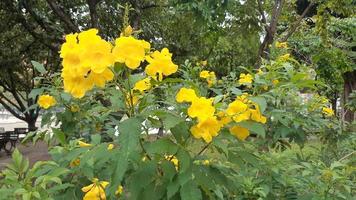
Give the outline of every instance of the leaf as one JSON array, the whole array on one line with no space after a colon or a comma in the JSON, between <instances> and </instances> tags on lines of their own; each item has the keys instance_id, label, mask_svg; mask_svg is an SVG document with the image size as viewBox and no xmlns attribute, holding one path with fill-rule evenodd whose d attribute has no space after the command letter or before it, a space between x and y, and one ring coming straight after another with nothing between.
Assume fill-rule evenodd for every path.
<instances>
[{"instance_id":1,"label":"leaf","mask_svg":"<svg viewBox=\"0 0 356 200\"><path fill-rule=\"evenodd\" d=\"M186 122L181 122L172 128L170 130L174 137L178 143L183 144L186 140L188 137L190 133L189 128Z\"/></svg>"},{"instance_id":2,"label":"leaf","mask_svg":"<svg viewBox=\"0 0 356 200\"><path fill-rule=\"evenodd\" d=\"M56 138L58 139L62 146L66 145L67 144L66 139L66 135L65 137L64 131L63 133L60 129L54 128L52 128L52 130Z\"/></svg>"},{"instance_id":3,"label":"leaf","mask_svg":"<svg viewBox=\"0 0 356 200\"><path fill-rule=\"evenodd\" d=\"M266 134L265 131L264 126L260 123L249 121L242 121L244 122L239 122L238 125L248 129L251 131L264 138Z\"/></svg>"},{"instance_id":4,"label":"leaf","mask_svg":"<svg viewBox=\"0 0 356 200\"><path fill-rule=\"evenodd\" d=\"M257 103L259 106L261 114L262 113L264 112L267 106L267 102L266 102L265 98L261 97L250 97L249 99L255 103Z\"/></svg>"},{"instance_id":5,"label":"leaf","mask_svg":"<svg viewBox=\"0 0 356 200\"><path fill-rule=\"evenodd\" d=\"M131 152L136 150L137 145L138 147L141 131L141 126L142 120L138 118L131 118L126 120L119 124L119 135L118 139L119 145L120 146L119 153L117 157L116 163L114 166L114 170L111 183L110 192L113 193L116 191L118 185L121 184L122 179L128 167L128 159Z\"/></svg>"},{"instance_id":6,"label":"leaf","mask_svg":"<svg viewBox=\"0 0 356 200\"><path fill-rule=\"evenodd\" d=\"M155 115L162 120L163 125L166 131L174 127L178 124L182 122L183 120L182 118L170 112L165 111L161 110L157 111L153 114Z\"/></svg>"},{"instance_id":7,"label":"leaf","mask_svg":"<svg viewBox=\"0 0 356 200\"><path fill-rule=\"evenodd\" d=\"M47 72L43 65L43 64L40 63L35 61L31 61L32 64L36 70L42 74L46 73Z\"/></svg>"},{"instance_id":8,"label":"leaf","mask_svg":"<svg viewBox=\"0 0 356 200\"><path fill-rule=\"evenodd\" d=\"M182 200L197 200L202 199L202 195L200 190L194 181L191 180L183 185L180 191L180 195Z\"/></svg>"}]
</instances>

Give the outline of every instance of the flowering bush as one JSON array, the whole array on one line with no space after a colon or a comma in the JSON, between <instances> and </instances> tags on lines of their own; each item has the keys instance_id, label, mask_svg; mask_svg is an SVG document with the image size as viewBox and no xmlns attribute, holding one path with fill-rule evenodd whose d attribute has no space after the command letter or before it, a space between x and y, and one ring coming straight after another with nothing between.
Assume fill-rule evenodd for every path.
<instances>
[{"instance_id":1,"label":"flowering bush","mask_svg":"<svg viewBox=\"0 0 356 200\"><path fill-rule=\"evenodd\" d=\"M256 72L247 70L238 76L233 73L218 80L214 72L201 68L208 66L205 60L202 65L192 66L188 61L181 68L173 62L172 55L167 48L153 51L149 42L135 38L133 30L128 26L115 42L106 41L100 37L95 29L67 35L60 52L63 67L60 77L54 77L52 85L43 87L35 92L42 92L37 105L47 110L42 118L42 126L48 126L49 130L31 133L26 139L42 139L52 144L50 150L53 161L44 162L47 167L32 176L12 175L22 180L28 176L26 184L20 185L21 192L7 193L9 198L25 197L29 199L197 199L236 199L240 194L240 185L235 183L242 167L256 159L254 154L244 149L245 140L253 134L251 141L265 141L269 139L293 138L301 137L299 130L306 132L315 127L299 123L296 119L307 117L321 121L330 122L322 116L322 112L332 115L327 109L322 107L309 109L309 103L301 103L302 99L294 100L300 90L313 87L316 82L309 79L302 69L295 70L289 55L283 55L274 62L266 64ZM41 178L42 184L27 182ZM2 190L9 190L11 183L3 185ZM293 127L286 135L283 130ZM52 182L47 180L47 171L51 178ZM9 171L5 176L6 181L9 176Z\"/></svg>"}]
</instances>

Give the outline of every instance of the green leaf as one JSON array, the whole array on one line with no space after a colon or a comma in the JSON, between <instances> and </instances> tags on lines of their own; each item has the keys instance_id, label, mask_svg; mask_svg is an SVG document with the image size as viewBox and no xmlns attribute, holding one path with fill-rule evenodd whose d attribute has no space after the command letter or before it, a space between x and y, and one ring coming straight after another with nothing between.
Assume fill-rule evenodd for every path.
<instances>
[{"instance_id":1,"label":"green leaf","mask_svg":"<svg viewBox=\"0 0 356 200\"><path fill-rule=\"evenodd\" d=\"M202 199L202 195L200 190L194 181L191 180L183 185L180 191L180 195L182 200L197 200Z\"/></svg>"},{"instance_id":2,"label":"green leaf","mask_svg":"<svg viewBox=\"0 0 356 200\"><path fill-rule=\"evenodd\" d=\"M259 106L261 114L262 113L264 112L267 106L267 102L266 102L265 98L261 97L250 97L249 99L255 103L257 103Z\"/></svg>"},{"instance_id":3,"label":"green leaf","mask_svg":"<svg viewBox=\"0 0 356 200\"><path fill-rule=\"evenodd\" d=\"M112 177L111 185L110 189L109 189L112 194L116 191L118 185L121 184L122 179L128 167L128 162L129 156L132 151L135 151L139 143L140 135L142 131L141 129L142 127L141 122L142 124L142 119L136 118L131 118L124 121L119 124L119 135L118 139L119 145L120 147Z\"/></svg>"},{"instance_id":4,"label":"green leaf","mask_svg":"<svg viewBox=\"0 0 356 200\"><path fill-rule=\"evenodd\" d=\"M186 122L182 122L170 129L170 130L174 137L178 143L183 144L186 140L188 137L190 133L188 125Z\"/></svg>"},{"instance_id":5,"label":"green leaf","mask_svg":"<svg viewBox=\"0 0 356 200\"><path fill-rule=\"evenodd\" d=\"M32 64L36 70L42 74L46 73L47 72L43 65L43 64L40 63L35 61L31 61Z\"/></svg>"},{"instance_id":6,"label":"green leaf","mask_svg":"<svg viewBox=\"0 0 356 200\"><path fill-rule=\"evenodd\" d=\"M65 137L64 131L63 133L60 129L56 128L52 128L52 130L55 136L61 144L63 146L67 144L66 139L66 135Z\"/></svg>"},{"instance_id":7,"label":"green leaf","mask_svg":"<svg viewBox=\"0 0 356 200\"><path fill-rule=\"evenodd\" d=\"M264 126L260 123L249 121L242 121L244 122L239 122L238 125L248 129L251 131L264 138L266 134L265 131Z\"/></svg>"},{"instance_id":8,"label":"green leaf","mask_svg":"<svg viewBox=\"0 0 356 200\"><path fill-rule=\"evenodd\" d=\"M174 127L178 124L182 122L184 120L181 117L174 114L173 113L161 110L159 110L154 113L158 118L162 120L163 125L165 129L165 130L169 130Z\"/></svg>"}]
</instances>

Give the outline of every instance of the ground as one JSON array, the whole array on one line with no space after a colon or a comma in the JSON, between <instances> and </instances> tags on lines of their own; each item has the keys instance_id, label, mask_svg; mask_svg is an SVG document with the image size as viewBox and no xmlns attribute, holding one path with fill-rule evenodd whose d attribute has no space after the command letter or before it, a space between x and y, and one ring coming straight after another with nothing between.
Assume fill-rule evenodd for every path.
<instances>
[{"instance_id":1,"label":"ground","mask_svg":"<svg viewBox=\"0 0 356 200\"><path fill-rule=\"evenodd\" d=\"M34 145L31 143L26 144L26 145L18 143L17 142L17 147L19 150L24 156L25 157L29 159L31 167L36 161L45 160L49 160L50 158L49 154L48 153L48 146L44 142L40 141ZM3 150L0 153L0 169L3 169L10 161L11 163L11 155L7 155Z\"/></svg>"}]
</instances>

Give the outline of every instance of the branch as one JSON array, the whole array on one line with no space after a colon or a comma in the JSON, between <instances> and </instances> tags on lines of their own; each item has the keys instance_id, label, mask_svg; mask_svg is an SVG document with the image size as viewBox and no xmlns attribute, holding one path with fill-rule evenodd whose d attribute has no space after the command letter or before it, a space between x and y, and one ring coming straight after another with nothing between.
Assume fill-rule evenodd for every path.
<instances>
[{"instance_id":1,"label":"branch","mask_svg":"<svg viewBox=\"0 0 356 200\"><path fill-rule=\"evenodd\" d=\"M314 4L312 1L305 9L301 15L300 15L295 23L293 23L293 27L292 25L288 30L287 34L282 38L281 42L283 42L287 41L287 40L297 29L301 23L302 20L308 13L310 9Z\"/></svg>"},{"instance_id":2,"label":"branch","mask_svg":"<svg viewBox=\"0 0 356 200\"><path fill-rule=\"evenodd\" d=\"M13 102L7 97L2 93L0 93L0 98L3 98L4 99L18 110L20 110L20 107L18 105Z\"/></svg>"},{"instance_id":3,"label":"branch","mask_svg":"<svg viewBox=\"0 0 356 200\"><path fill-rule=\"evenodd\" d=\"M262 1L260 0L258 0L258 9L260 13L262 18L262 23L265 25L263 26L267 26L267 21L265 16L264 11L262 7Z\"/></svg>"},{"instance_id":4,"label":"branch","mask_svg":"<svg viewBox=\"0 0 356 200\"><path fill-rule=\"evenodd\" d=\"M265 28L266 30L266 34L263 41L260 46L259 48L258 55L257 67L259 67L262 58L266 58L268 55L269 45L273 43L275 33L276 33L277 26L279 17L281 13L283 5L283 0L275 0L275 2L272 13L271 17L271 21L269 25Z\"/></svg>"},{"instance_id":5,"label":"branch","mask_svg":"<svg viewBox=\"0 0 356 200\"><path fill-rule=\"evenodd\" d=\"M87 0L88 8L89 6L89 11L91 22L91 27L94 28L98 28L98 17L96 9L96 5L102 0Z\"/></svg>"},{"instance_id":6,"label":"branch","mask_svg":"<svg viewBox=\"0 0 356 200\"><path fill-rule=\"evenodd\" d=\"M17 118L21 120L25 121L25 117L20 116L17 112L12 109L9 105L0 98L0 104L2 104L5 108L7 111L8 111Z\"/></svg>"},{"instance_id":7,"label":"branch","mask_svg":"<svg viewBox=\"0 0 356 200\"><path fill-rule=\"evenodd\" d=\"M50 49L56 52L58 51L58 46L51 44L52 43L48 41L48 36L41 34L37 33L35 30L36 28L31 25L33 24L28 23L24 16L20 13L22 13L20 6L18 9L14 6L13 1L9 0L2 0L5 2L7 10L8 8L13 14L13 15L17 22L21 23L21 24L30 35L31 33L31 36L39 41Z\"/></svg>"},{"instance_id":8,"label":"branch","mask_svg":"<svg viewBox=\"0 0 356 200\"><path fill-rule=\"evenodd\" d=\"M75 25L71 18L64 13L64 12L56 2L56 0L47 0L47 1L54 13L58 16L60 20L66 24L69 29L73 32L79 32L79 30L78 26Z\"/></svg>"},{"instance_id":9,"label":"branch","mask_svg":"<svg viewBox=\"0 0 356 200\"><path fill-rule=\"evenodd\" d=\"M48 32L52 32L53 30L42 18L35 13L32 7L29 2L30 1L25 0L21 0L20 2L19 0L19 4L21 4L26 10L34 19L44 30Z\"/></svg>"}]
</instances>

